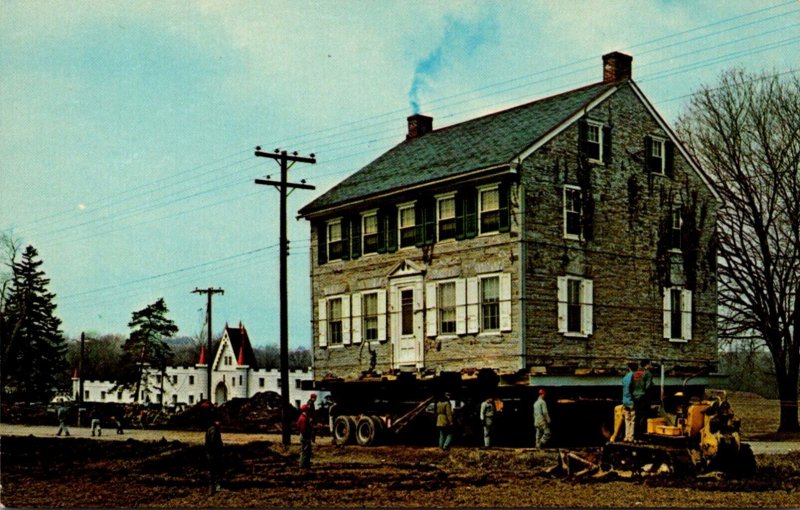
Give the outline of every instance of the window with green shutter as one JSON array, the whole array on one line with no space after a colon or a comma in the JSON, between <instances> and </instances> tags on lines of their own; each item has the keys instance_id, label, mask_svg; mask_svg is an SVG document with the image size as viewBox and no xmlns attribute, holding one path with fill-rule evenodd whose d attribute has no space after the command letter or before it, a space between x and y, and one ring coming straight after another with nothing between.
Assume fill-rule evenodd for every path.
<instances>
[{"instance_id":1,"label":"window with green shutter","mask_svg":"<svg viewBox=\"0 0 800 510\"><path fill-rule=\"evenodd\" d=\"M378 216L377 212L372 212L364 215L362 218L363 246L363 254L376 253L378 252L379 240Z\"/></svg>"},{"instance_id":2,"label":"window with green shutter","mask_svg":"<svg viewBox=\"0 0 800 510\"><path fill-rule=\"evenodd\" d=\"M479 195L480 222L479 220L480 233L498 232L499 228L499 209L500 205L499 196L499 189L496 187L481 189Z\"/></svg>"},{"instance_id":3,"label":"window with green shutter","mask_svg":"<svg viewBox=\"0 0 800 510\"><path fill-rule=\"evenodd\" d=\"M403 248L413 246L416 244L416 219L417 213L414 203L410 204L405 204L398 207L399 248Z\"/></svg>"},{"instance_id":4,"label":"window with green shutter","mask_svg":"<svg viewBox=\"0 0 800 510\"><path fill-rule=\"evenodd\" d=\"M449 239L454 239L456 236L456 202L454 194L446 197L441 197L437 200L438 240L441 241Z\"/></svg>"}]
</instances>

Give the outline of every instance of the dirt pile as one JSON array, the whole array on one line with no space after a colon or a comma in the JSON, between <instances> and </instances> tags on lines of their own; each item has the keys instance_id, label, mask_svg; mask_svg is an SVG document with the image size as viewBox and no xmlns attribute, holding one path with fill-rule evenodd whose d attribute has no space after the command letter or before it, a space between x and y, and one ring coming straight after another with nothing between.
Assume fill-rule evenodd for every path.
<instances>
[{"instance_id":1,"label":"dirt pile","mask_svg":"<svg viewBox=\"0 0 800 510\"><path fill-rule=\"evenodd\" d=\"M103 427L111 428L115 426L115 417L120 417L124 428L168 428L180 430L205 430L213 420L218 419L224 424L226 430L240 432L277 433L281 431L281 398L279 393L269 391L258 393L247 399L232 399L219 406L211 406L205 401L179 411L152 405L143 405L107 403L88 403L81 405L74 403L68 405L68 425L77 425L80 413L84 424L88 423L89 414L94 411L100 419ZM40 404L3 404L0 408L0 422L11 424L48 425L56 424L56 406ZM297 408L289 405L289 417L293 424L298 414Z\"/></svg>"},{"instance_id":2,"label":"dirt pile","mask_svg":"<svg viewBox=\"0 0 800 510\"><path fill-rule=\"evenodd\" d=\"M226 430L234 432L249 432L276 433L281 431L281 396L277 393L268 391L258 393L249 399L238 398L232 399L217 407L209 406L207 402L202 402L170 417L166 424L170 428L184 430L204 430L212 420L217 419L221 421ZM290 418L293 422L297 416L297 409L290 405L289 410Z\"/></svg>"}]
</instances>

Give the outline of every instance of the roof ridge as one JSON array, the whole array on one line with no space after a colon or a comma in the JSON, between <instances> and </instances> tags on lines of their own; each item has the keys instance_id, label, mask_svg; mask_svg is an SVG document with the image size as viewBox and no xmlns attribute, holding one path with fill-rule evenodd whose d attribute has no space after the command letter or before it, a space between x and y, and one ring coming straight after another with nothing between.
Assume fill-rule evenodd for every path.
<instances>
[{"instance_id":1,"label":"roof ridge","mask_svg":"<svg viewBox=\"0 0 800 510\"><path fill-rule=\"evenodd\" d=\"M308 217L331 207L336 207L356 198L366 198L382 193L452 177L456 175L504 164L535 141L555 129L568 118L611 90L621 83L599 81L472 118L434 130L418 137L401 141L379 155L370 162L356 170L298 211L300 217Z\"/></svg>"},{"instance_id":2,"label":"roof ridge","mask_svg":"<svg viewBox=\"0 0 800 510\"><path fill-rule=\"evenodd\" d=\"M405 143L409 143L415 140L420 139L429 134L441 132L451 128L457 127L467 123L487 118L520 109L533 106L538 103L554 99L557 97L580 92L599 85L606 85L613 86L620 82L610 83L600 81L588 85L547 96L524 103L486 114L471 118L433 130L417 138L413 138L409 140L404 140L396 145L401 145Z\"/></svg>"}]
</instances>

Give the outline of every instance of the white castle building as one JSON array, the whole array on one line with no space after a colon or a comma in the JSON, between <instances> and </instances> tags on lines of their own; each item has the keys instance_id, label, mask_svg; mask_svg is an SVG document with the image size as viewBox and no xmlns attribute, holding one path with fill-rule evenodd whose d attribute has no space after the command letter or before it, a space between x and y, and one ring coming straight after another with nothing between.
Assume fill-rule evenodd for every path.
<instances>
[{"instance_id":1,"label":"white castle building","mask_svg":"<svg viewBox=\"0 0 800 510\"><path fill-rule=\"evenodd\" d=\"M219 405L233 398L248 398L260 392L271 391L280 393L280 369L259 369L246 328L241 323L237 329L226 325L211 366L211 403ZM207 353L204 345L197 364L189 367L168 367L163 375L158 369L148 368L143 372L138 402L162 403L169 407L190 406L207 398L208 379ZM116 388L117 383L112 381L83 380L83 402L135 403L135 389ZM313 391L302 389L303 381L313 381L313 375L310 369L290 371L289 402L297 408L307 400ZM72 378L72 395L78 400L81 382L77 369Z\"/></svg>"}]
</instances>

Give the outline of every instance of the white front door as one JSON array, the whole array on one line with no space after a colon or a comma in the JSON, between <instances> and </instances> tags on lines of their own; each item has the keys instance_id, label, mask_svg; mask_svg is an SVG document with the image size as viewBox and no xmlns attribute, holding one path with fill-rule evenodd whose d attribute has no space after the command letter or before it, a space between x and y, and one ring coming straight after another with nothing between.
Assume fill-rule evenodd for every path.
<instances>
[{"instance_id":1,"label":"white front door","mask_svg":"<svg viewBox=\"0 0 800 510\"><path fill-rule=\"evenodd\" d=\"M392 337L394 344L394 368L409 367L421 368L423 364L423 312L422 277L393 282L391 286L390 307L392 330Z\"/></svg>"}]
</instances>

